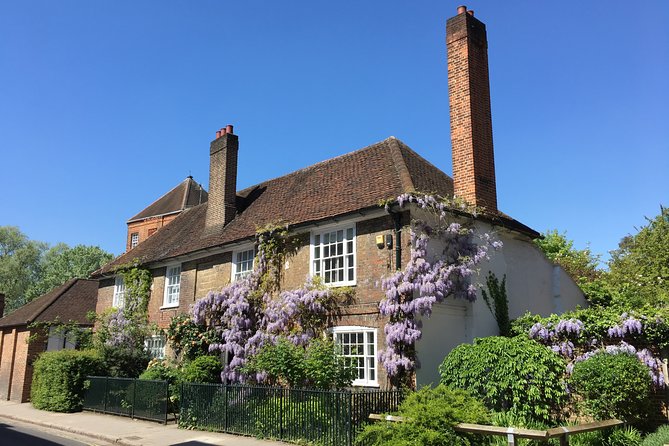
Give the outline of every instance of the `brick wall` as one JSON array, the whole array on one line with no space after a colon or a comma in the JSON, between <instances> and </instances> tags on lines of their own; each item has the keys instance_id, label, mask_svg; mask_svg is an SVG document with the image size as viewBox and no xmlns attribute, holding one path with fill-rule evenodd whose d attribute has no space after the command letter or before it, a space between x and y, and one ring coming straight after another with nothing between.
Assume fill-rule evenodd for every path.
<instances>
[{"instance_id":1,"label":"brick wall","mask_svg":"<svg viewBox=\"0 0 669 446\"><path fill-rule=\"evenodd\" d=\"M0 400L9 400L17 402L24 402L29 401L33 370L32 365L37 356L45 350L45 337L40 337L29 344L27 343L32 332L25 327L5 328L0 333Z\"/></svg>"},{"instance_id":2,"label":"brick wall","mask_svg":"<svg viewBox=\"0 0 669 446\"><path fill-rule=\"evenodd\" d=\"M212 231L220 228L231 221L236 216L236 184L238 151L239 143L237 135L226 133L211 142L210 151L210 160L209 191L206 220L206 229Z\"/></svg>"},{"instance_id":3,"label":"brick wall","mask_svg":"<svg viewBox=\"0 0 669 446\"><path fill-rule=\"evenodd\" d=\"M492 128L486 30L485 25L466 11L448 20L447 25L448 86L449 92L454 188L455 195L463 198L469 203L484 207L493 212L497 212L497 203Z\"/></svg>"},{"instance_id":4,"label":"brick wall","mask_svg":"<svg viewBox=\"0 0 669 446\"><path fill-rule=\"evenodd\" d=\"M145 240L156 231L175 219L180 214L176 213L170 215L148 218L144 220L128 223L127 239L126 244L126 251L131 250L131 235L134 233L138 233L139 243Z\"/></svg>"}]
</instances>

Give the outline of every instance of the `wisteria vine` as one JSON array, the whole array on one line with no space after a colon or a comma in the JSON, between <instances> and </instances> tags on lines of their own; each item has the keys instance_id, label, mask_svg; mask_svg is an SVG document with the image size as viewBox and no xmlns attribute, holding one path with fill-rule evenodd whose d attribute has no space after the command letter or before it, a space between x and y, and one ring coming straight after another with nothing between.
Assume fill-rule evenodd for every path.
<instances>
[{"instance_id":1,"label":"wisteria vine","mask_svg":"<svg viewBox=\"0 0 669 446\"><path fill-rule=\"evenodd\" d=\"M465 211L462 204L431 195L403 194L395 200L400 208L412 203L432 214L431 223L421 220L413 220L410 234L411 244L410 259L405 268L383 279L381 284L386 296L379 304L379 313L390 318L385 326L385 348L379 352L379 358L394 386L411 385L409 381L413 372L418 367L415 346L422 336L420 316L429 316L435 303L441 302L448 297L472 301L476 300L476 285L471 279L478 265L487 258L490 250L500 248L502 243L486 233L476 236L473 229L460 223L447 221L448 211L455 207ZM433 258L428 255L428 246L433 239L443 243L443 251ZM475 214L475 209L468 212Z\"/></svg>"},{"instance_id":2,"label":"wisteria vine","mask_svg":"<svg viewBox=\"0 0 669 446\"><path fill-rule=\"evenodd\" d=\"M275 300L272 291L279 289L277 268L272 267L273 257L268 257L267 252L276 254L276 237L286 237L286 230L271 233L261 232L258 237L258 252L253 270L249 275L226 286L219 292L212 292L195 303L192 309L192 315L195 323L204 325L215 331L220 342L209 344L209 352L217 351L227 354L229 360L222 373L222 379L234 383L252 381L263 383L267 377L262 373L248 377L242 370L248 359L259 351L263 346L276 343L281 336L298 345L305 345L313 338L319 335L328 323L337 313L337 303L340 293L334 292L309 278L302 288L281 292Z\"/></svg>"},{"instance_id":3,"label":"wisteria vine","mask_svg":"<svg viewBox=\"0 0 669 446\"><path fill-rule=\"evenodd\" d=\"M567 362L567 373L571 374L575 364L588 359L601 352L609 354L624 354L635 355L647 367L654 386L659 389L666 386L662 368L662 361L648 349L635 347L632 343L638 341L646 328L643 320L627 313L622 313L618 323L605 329L599 339L595 337L587 337L584 332L584 323L577 318L561 319L556 323L552 322L536 322L528 331L529 337L547 346L557 353L564 357Z\"/></svg>"}]
</instances>

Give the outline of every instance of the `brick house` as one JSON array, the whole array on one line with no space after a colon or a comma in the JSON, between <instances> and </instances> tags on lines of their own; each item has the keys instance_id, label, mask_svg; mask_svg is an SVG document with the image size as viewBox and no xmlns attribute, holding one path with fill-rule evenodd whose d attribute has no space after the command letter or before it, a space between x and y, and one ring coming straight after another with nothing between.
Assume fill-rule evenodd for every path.
<instances>
[{"instance_id":1,"label":"brick house","mask_svg":"<svg viewBox=\"0 0 669 446\"><path fill-rule=\"evenodd\" d=\"M30 327L34 323L60 322L65 323L73 322L82 328L92 328L93 324L87 317L88 312L95 311L98 288L97 280L72 279L0 319L0 399L21 402L29 400L33 369L32 364L41 352L76 348L72 338L51 327L47 336L43 329ZM4 308L4 296L0 294L2 306ZM35 339L28 343L31 335Z\"/></svg>"},{"instance_id":2,"label":"brick house","mask_svg":"<svg viewBox=\"0 0 669 446\"><path fill-rule=\"evenodd\" d=\"M201 185L195 182L190 175L178 185L127 221L127 232L126 251L128 251L152 235L158 230L176 218L180 213L189 208L203 203L207 201L207 193Z\"/></svg>"},{"instance_id":3,"label":"brick house","mask_svg":"<svg viewBox=\"0 0 669 446\"><path fill-rule=\"evenodd\" d=\"M308 275L318 275L330 286L355 286L355 301L344 309L342 320L331 330L336 341L351 346L359 365L357 386L387 386L387 378L375 355L384 344L384 320L377 308L383 293L379 286L380 279L409 261L408 229L418 210L412 207L387 211L379 203L417 190L447 196L456 195L487 210L479 216L453 215L472 224L477 230L495 233L505 246L482 267L481 278L489 269L499 277L506 274L511 318L529 311L544 314L586 304L582 293L565 272L550 262L532 243L539 233L497 210L485 25L463 7L447 23L448 74L453 150L453 180L395 137L239 191L236 187L239 140L231 125L218 131L210 146L209 201L183 210L169 225L99 271L98 314L121 300L124 284L113 275L114 267L138 259L153 272L153 284L149 306L150 320L165 328L173 316L186 311L198 299L236 279L253 267L255 229L276 222L287 222L291 231L299 238L300 250L284 264L284 289L301 287ZM437 305L430 319L424 321L423 337L416 346L422 366L415 377L419 385L438 381L437 366L454 346L477 337L496 334L497 324L481 299L474 302L450 302Z\"/></svg>"}]
</instances>

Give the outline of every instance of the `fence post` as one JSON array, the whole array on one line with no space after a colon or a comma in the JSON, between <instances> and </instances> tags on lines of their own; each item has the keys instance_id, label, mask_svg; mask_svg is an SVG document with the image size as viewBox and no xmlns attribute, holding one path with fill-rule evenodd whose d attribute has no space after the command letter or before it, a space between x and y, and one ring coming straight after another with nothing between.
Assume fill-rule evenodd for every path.
<instances>
[{"instance_id":1,"label":"fence post","mask_svg":"<svg viewBox=\"0 0 669 446\"><path fill-rule=\"evenodd\" d=\"M131 384L133 388L132 398L131 407L131 418L134 419L135 408L136 400L136 379L133 379L132 384Z\"/></svg>"},{"instance_id":2,"label":"fence post","mask_svg":"<svg viewBox=\"0 0 669 446\"><path fill-rule=\"evenodd\" d=\"M349 412L347 417L348 421L348 432L347 445L352 446L353 428L352 416L353 416L353 395L351 391L347 391L348 399L348 412Z\"/></svg>"},{"instance_id":3,"label":"fence post","mask_svg":"<svg viewBox=\"0 0 669 446\"><path fill-rule=\"evenodd\" d=\"M223 389L224 391L224 424L225 432L228 432L228 409L229 411L228 403L228 386L229 385L225 384Z\"/></svg>"},{"instance_id":4,"label":"fence post","mask_svg":"<svg viewBox=\"0 0 669 446\"><path fill-rule=\"evenodd\" d=\"M107 406L108 388L108 384L109 376L105 377L104 394L104 399L103 412L106 413L107 413Z\"/></svg>"},{"instance_id":5,"label":"fence post","mask_svg":"<svg viewBox=\"0 0 669 446\"><path fill-rule=\"evenodd\" d=\"M165 405L164 414L165 412L164 424L166 425L168 421L168 414L170 403L170 399L169 382L165 380Z\"/></svg>"}]
</instances>

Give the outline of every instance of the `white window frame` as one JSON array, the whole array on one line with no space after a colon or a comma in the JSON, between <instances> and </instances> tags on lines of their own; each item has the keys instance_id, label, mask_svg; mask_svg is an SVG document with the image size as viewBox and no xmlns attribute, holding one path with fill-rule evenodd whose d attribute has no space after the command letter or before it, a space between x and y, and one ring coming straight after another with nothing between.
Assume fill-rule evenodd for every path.
<instances>
[{"instance_id":1,"label":"white window frame","mask_svg":"<svg viewBox=\"0 0 669 446\"><path fill-rule=\"evenodd\" d=\"M379 369L379 365L377 357L378 350L377 345L378 337L376 328L360 326L337 326L330 329L334 342L339 354L345 358L355 358L362 359L363 367L357 369L363 371L363 378L357 378L353 380L352 385L354 386L379 387L378 379ZM338 340L340 334L342 338L346 335L357 335L362 333L363 343L362 341L363 350L362 354L346 354L345 346ZM367 347L374 346L371 350ZM353 343L349 342L349 346Z\"/></svg>"},{"instance_id":2,"label":"white window frame","mask_svg":"<svg viewBox=\"0 0 669 446\"><path fill-rule=\"evenodd\" d=\"M165 336L161 335L154 335L145 339L145 348L151 357L155 359L165 359L166 347L167 341Z\"/></svg>"},{"instance_id":3,"label":"white window frame","mask_svg":"<svg viewBox=\"0 0 669 446\"><path fill-rule=\"evenodd\" d=\"M160 308L174 308L179 306L180 295L181 269L181 264L173 264L166 266L166 269L164 279L164 295L163 306ZM176 283L170 283L170 279L177 279ZM170 274L176 270L176 273ZM173 297L176 293L176 298ZM176 292L174 291L176 287Z\"/></svg>"},{"instance_id":4,"label":"white window frame","mask_svg":"<svg viewBox=\"0 0 669 446\"><path fill-rule=\"evenodd\" d=\"M135 247L139 244L139 233L137 232L133 232L135 233L131 233L131 237L130 244L131 249Z\"/></svg>"},{"instance_id":5,"label":"white window frame","mask_svg":"<svg viewBox=\"0 0 669 446\"><path fill-rule=\"evenodd\" d=\"M232 252L231 273L231 281L233 282L241 279L247 276L253 269L255 265L255 249L253 245L246 245L237 249ZM237 258L239 254L244 255L242 254L252 252L251 263L251 267L249 270L241 271L239 269L239 264ZM248 265L248 259L243 262Z\"/></svg>"},{"instance_id":6,"label":"white window frame","mask_svg":"<svg viewBox=\"0 0 669 446\"><path fill-rule=\"evenodd\" d=\"M113 291L112 307L117 308L124 308L125 302L125 291L126 289L123 278L122 276L116 276Z\"/></svg>"},{"instance_id":7,"label":"white window frame","mask_svg":"<svg viewBox=\"0 0 669 446\"><path fill-rule=\"evenodd\" d=\"M322 278L324 284L330 286L351 286L356 284L357 276L356 232L356 222L350 222L350 223L320 228L311 232L310 249L310 273L311 277L318 276ZM323 257L326 246L324 244L324 235L335 233L338 231L343 231L343 250L342 254L344 263L344 280L326 281L325 268L326 261L334 256ZM349 278L349 271L350 266L347 265L347 258L352 255L352 279ZM346 236L348 230L352 230L352 235L350 251ZM319 254L319 259L316 259L316 254ZM331 248L331 243L326 247Z\"/></svg>"}]
</instances>

